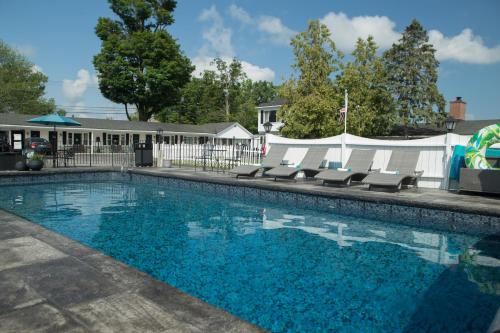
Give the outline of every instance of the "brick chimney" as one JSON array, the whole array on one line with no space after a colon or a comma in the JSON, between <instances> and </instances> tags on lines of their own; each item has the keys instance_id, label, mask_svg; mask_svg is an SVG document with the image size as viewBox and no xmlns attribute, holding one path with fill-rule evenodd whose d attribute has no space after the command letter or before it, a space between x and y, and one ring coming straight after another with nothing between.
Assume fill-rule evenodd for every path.
<instances>
[{"instance_id":1,"label":"brick chimney","mask_svg":"<svg viewBox=\"0 0 500 333\"><path fill-rule=\"evenodd\" d=\"M456 97L456 100L450 102L450 107L449 116L455 118L453 119L461 120L465 120L466 106L466 102L462 100L462 97Z\"/></svg>"}]
</instances>

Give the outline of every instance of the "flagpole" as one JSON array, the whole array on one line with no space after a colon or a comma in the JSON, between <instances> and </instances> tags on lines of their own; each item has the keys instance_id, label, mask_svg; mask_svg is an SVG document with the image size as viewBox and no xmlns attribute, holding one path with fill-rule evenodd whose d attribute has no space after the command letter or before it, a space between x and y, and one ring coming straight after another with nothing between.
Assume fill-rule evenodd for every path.
<instances>
[{"instance_id":1,"label":"flagpole","mask_svg":"<svg viewBox=\"0 0 500 333\"><path fill-rule=\"evenodd\" d=\"M344 123L344 133L348 132L347 131L347 123L348 105L348 93L346 88L345 90L345 106Z\"/></svg>"}]
</instances>

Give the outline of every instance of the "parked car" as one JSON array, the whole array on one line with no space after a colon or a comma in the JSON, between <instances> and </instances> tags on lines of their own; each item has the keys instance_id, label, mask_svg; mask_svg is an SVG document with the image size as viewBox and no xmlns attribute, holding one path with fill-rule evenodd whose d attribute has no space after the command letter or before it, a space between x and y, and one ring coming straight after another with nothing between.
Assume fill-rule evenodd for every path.
<instances>
[{"instance_id":1,"label":"parked car","mask_svg":"<svg viewBox=\"0 0 500 333\"><path fill-rule=\"evenodd\" d=\"M23 153L23 155L26 155L27 153L34 152L38 154L47 155L52 153L52 145L47 139L35 137L30 137L32 138L26 138L24 144L25 142Z\"/></svg>"}]
</instances>

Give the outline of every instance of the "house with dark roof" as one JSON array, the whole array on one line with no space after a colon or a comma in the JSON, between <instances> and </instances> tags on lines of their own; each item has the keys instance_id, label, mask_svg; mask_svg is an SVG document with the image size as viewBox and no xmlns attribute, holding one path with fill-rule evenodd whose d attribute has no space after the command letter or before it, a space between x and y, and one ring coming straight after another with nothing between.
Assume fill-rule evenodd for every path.
<instances>
[{"instance_id":1,"label":"house with dark roof","mask_svg":"<svg viewBox=\"0 0 500 333\"><path fill-rule=\"evenodd\" d=\"M267 103L263 103L257 106L258 116L258 134L265 134L265 130L263 125L269 121L272 125L270 133L274 134L278 133L279 129L284 125L277 117L277 112L281 106L286 103L286 99L276 99Z\"/></svg>"},{"instance_id":2,"label":"house with dark roof","mask_svg":"<svg viewBox=\"0 0 500 333\"><path fill-rule=\"evenodd\" d=\"M466 120L466 107L467 103L460 97L458 97L450 103L448 116L455 120L455 127L451 132L458 135L467 136L471 136L483 128L493 124L500 124L500 119ZM448 131L445 124L436 127L423 124L406 128L403 126L398 126L394 127L389 136L379 137L377 138L392 139L405 139L405 133L407 134L408 138L417 139L440 135L448 133Z\"/></svg>"},{"instance_id":3,"label":"house with dark roof","mask_svg":"<svg viewBox=\"0 0 500 333\"><path fill-rule=\"evenodd\" d=\"M77 127L57 127L55 132L51 126L30 123L28 120L37 116L12 113L0 113L0 142L7 142L15 151L23 148L25 138L38 137L46 138L57 145L82 145L86 146L105 145L129 145L139 142L163 142L167 144L174 144L179 142L192 143L200 143L211 142L218 144L242 143L247 144L253 139L253 134L236 122L209 123L200 125L134 121L87 118L73 118L83 126Z\"/></svg>"}]
</instances>

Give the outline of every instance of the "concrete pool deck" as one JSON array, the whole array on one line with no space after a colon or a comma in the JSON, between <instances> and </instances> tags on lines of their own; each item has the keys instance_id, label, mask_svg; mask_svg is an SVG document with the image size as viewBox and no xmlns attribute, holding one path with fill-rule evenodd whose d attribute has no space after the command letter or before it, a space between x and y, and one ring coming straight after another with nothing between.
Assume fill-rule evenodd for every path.
<instances>
[{"instance_id":1,"label":"concrete pool deck","mask_svg":"<svg viewBox=\"0 0 500 333\"><path fill-rule=\"evenodd\" d=\"M259 328L176 289L126 265L83 245L12 214L0 210L0 332L169 332L265 332Z\"/></svg>"}]
</instances>

